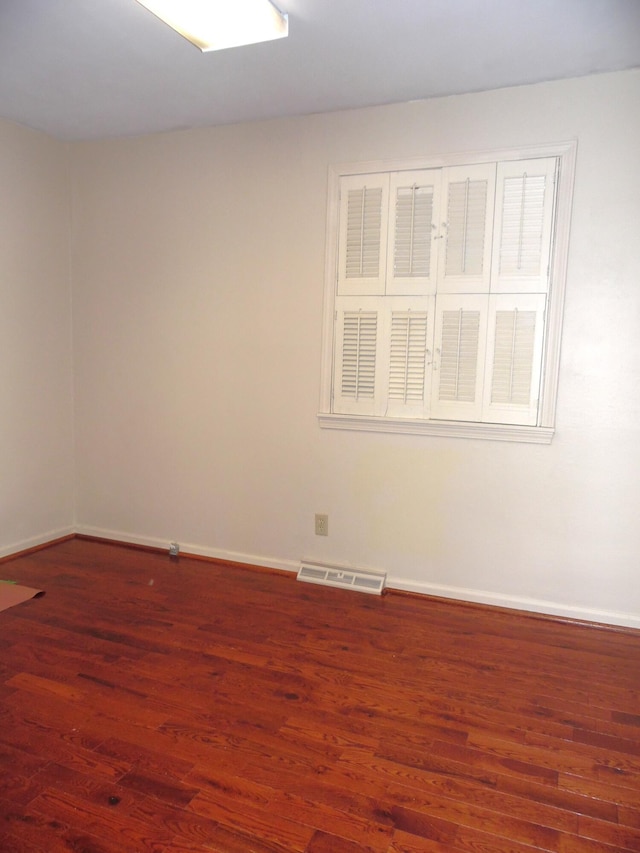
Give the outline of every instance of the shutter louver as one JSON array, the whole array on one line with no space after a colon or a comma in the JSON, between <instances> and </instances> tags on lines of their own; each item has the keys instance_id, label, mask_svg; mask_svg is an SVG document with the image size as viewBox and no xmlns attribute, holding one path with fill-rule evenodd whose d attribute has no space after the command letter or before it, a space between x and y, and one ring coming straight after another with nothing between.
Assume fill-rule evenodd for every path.
<instances>
[{"instance_id":1,"label":"shutter louver","mask_svg":"<svg viewBox=\"0 0 640 853\"><path fill-rule=\"evenodd\" d=\"M536 312L515 309L511 311L497 311L492 376L491 403L501 405L514 404L528 406L530 402L533 360L536 338Z\"/></svg>"},{"instance_id":2,"label":"shutter louver","mask_svg":"<svg viewBox=\"0 0 640 853\"><path fill-rule=\"evenodd\" d=\"M546 292L548 288L548 273L550 254L556 161L552 158L498 164L498 190L496 208L496 244L494 249L491 291L495 293L509 293Z\"/></svg>"},{"instance_id":3,"label":"shutter louver","mask_svg":"<svg viewBox=\"0 0 640 853\"><path fill-rule=\"evenodd\" d=\"M438 398L442 401L449 401L475 403L476 394L480 317L480 311L460 309L456 311L443 311Z\"/></svg>"},{"instance_id":4,"label":"shutter louver","mask_svg":"<svg viewBox=\"0 0 640 853\"><path fill-rule=\"evenodd\" d=\"M425 361L427 348L428 312L415 311L397 312L392 312L389 378L389 399L400 401L405 404L412 403L423 403L425 390Z\"/></svg>"},{"instance_id":5,"label":"shutter louver","mask_svg":"<svg viewBox=\"0 0 640 853\"><path fill-rule=\"evenodd\" d=\"M383 193L380 187L363 187L348 191L346 246L346 278L374 278L379 275L380 259Z\"/></svg>"},{"instance_id":6,"label":"shutter louver","mask_svg":"<svg viewBox=\"0 0 640 853\"><path fill-rule=\"evenodd\" d=\"M520 177L505 178L504 186L503 219L502 235L499 258L499 275L536 275L540 268L542 245L542 222L544 210L545 175L529 176L526 172Z\"/></svg>"},{"instance_id":7,"label":"shutter louver","mask_svg":"<svg viewBox=\"0 0 640 853\"><path fill-rule=\"evenodd\" d=\"M369 174L342 177L340 185L338 268L337 296L367 296L384 294L387 263L387 250L389 207L389 174Z\"/></svg>"},{"instance_id":8,"label":"shutter louver","mask_svg":"<svg viewBox=\"0 0 640 853\"><path fill-rule=\"evenodd\" d=\"M391 175L389 188L391 221L388 230L386 295L401 296L426 296L435 294L437 263L437 228L435 218L439 213L442 169L406 171Z\"/></svg>"},{"instance_id":9,"label":"shutter louver","mask_svg":"<svg viewBox=\"0 0 640 853\"><path fill-rule=\"evenodd\" d=\"M483 412L482 419L487 422L535 425L537 421L539 391L541 378L546 300L545 294L501 294L490 297L487 350L487 362L485 370Z\"/></svg>"},{"instance_id":10,"label":"shutter louver","mask_svg":"<svg viewBox=\"0 0 640 853\"><path fill-rule=\"evenodd\" d=\"M415 186L411 187L398 187L396 198L394 257L394 277L408 277L429 276L431 263L432 222L433 212L433 187L425 186Z\"/></svg>"},{"instance_id":11,"label":"shutter louver","mask_svg":"<svg viewBox=\"0 0 640 853\"><path fill-rule=\"evenodd\" d=\"M445 272L449 276L475 275L482 276L483 267L485 240L485 216L487 196L487 181L474 181L468 180L454 183L449 187L448 225Z\"/></svg>"},{"instance_id":12,"label":"shutter louver","mask_svg":"<svg viewBox=\"0 0 640 853\"><path fill-rule=\"evenodd\" d=\"M444 236L437 288L438 293L488 293L490 281L496 165L490 163L464 167L450 167L444 170L445 219L442 224Z\"/></svg>"},{"instance_id":13,"label":"shutter louver","mask_svg":"<svg viewBox=\"0 0 640 853\"><path fill-rule=\"evenodd\" d=\"M377 312L345 312L342 348L342 361L341 396L355 400L375 398L376 351L377 343Z\"/></svg>"}]
</instances>

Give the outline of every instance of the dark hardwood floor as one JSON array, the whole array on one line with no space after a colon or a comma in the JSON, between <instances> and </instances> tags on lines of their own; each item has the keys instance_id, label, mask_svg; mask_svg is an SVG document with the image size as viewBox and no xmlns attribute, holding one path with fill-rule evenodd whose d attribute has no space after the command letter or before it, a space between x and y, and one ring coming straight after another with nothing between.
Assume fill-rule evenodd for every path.
<instances>
[{"instance_id":1,"label":"dark hardwood floor","mask_svg":"<svg viewBox=\"0 0 640 853\"><path fill-rule=\"evenodd\" d=\"M378 597L296 583L295 577L135 550L76 538L0 565L0 577L45 589L46 595L0 613L0 850L4 853L100 853L218 851L225 853L357 853L433 853L437 851L599 853L640 850L640 634L390 593Z\"/></svg>"}]
</instances>

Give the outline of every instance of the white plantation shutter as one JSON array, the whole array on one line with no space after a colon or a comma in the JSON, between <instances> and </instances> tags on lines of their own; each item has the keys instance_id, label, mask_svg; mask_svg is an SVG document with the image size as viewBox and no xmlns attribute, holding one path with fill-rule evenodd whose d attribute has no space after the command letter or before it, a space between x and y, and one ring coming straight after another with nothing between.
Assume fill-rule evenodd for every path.
<instances>
[{"instance_id":1,"label":"white plantation shutter","mask_svg":"<svg viewBox=\"0 0 640 853\"><path fill-rule=\"evenodd\" d=\"M448 235L446 245L445 268L447 276L482 275L483 269L486 221L487 182L483 180L472 181L468 178L463 181L452 182L449 187L447 218Z\"/></svg>"},{"instance_id":2,"label":"white plantation shutter","mask_svg":"<svg viewBox=\"0 0 640 853\"><path fill-rule=\"evenodd\" d=\"M493 259L492 292L546 292L548 288L548 278L555 192L556 158L546 158L498 164L496 210L496 236Z\"/></svg>"},{"instance_id":3,"label":"white plantation shutter","mask_svg":"<svg viewBox=\"0 0 640 853\"><path fill-rule=\"evenodd\" d=\"M491 249L496 164L481 164L468 167L452 167L444 171L444 218L441 224L444 246L439 259L438 291L454 293L489 292Z\"/></svg>"},{"instance_id":4,"label":"white plantation shutter","mask_svg":"<svg viewBox=\"0 0 640 853\"><path fill-rule=\"evenodd\" d=\"M507 295L491 296L489 303L489 325L484 396L484 420L489 422L536 425L542 361L544 322L546 298L543 294L529 295Z\"/></svg>"},{"instance_id":5,"label":"white plantation shutter","mask_svg":"<svg viewBox=\"0 0 640 853\"><path fill-rule=\"evenodd\" d=\"M504 405L528 405L531 393L532 375L532 362L535 346L536 312L516 309L506 311L497 311L495 321L495 334L490 397L491 404Z\"/></svg>"},{"instance_id":6,"label":"white plantation shutter","mask_svg":"<svg viewBox=\"0 0 640 853\"><path fill-rule=\"evenodd\" d=\"M331 187L330 240L328 251L321 416L351 416L333 419L339 428L468 435L548 442L551 438L555 405L570 204L570 184L576 147L546 146L528 150L519 161L511 150L495 155L495 161L458 165L463 158L442 158L437 165L416 169L411 162L389 164L387 172L380 163L357 164L347 174L336 171ZM553 266L554 288L549 288Z\"/></svg>"},{"instance_id":7,"label":"white plantation shutter","mask_svg":"<svg viewBox=\"0 0 640 853\"><path fill-rule=\"evenodd\" d=\"M344 317L343 350L343 362L341 382L341 392L343 396L349 396L356 400L364 398L373 399L375 395L375 376L377 333L377 312L345 312Z\"/></svg>"},{"instance_id":8,"label":"white plantation shutter","mask_svg":"<svg viewBox=\"0 0 640 853\"><path fill-rule=\"evenodd\" d=\"M486 339L486 323L489 297L477 295L444 295L436 298L436 320L434 360L434 371L431 412L434 418L472 421L480 419L482 408L482 388Z\"/></svg>"},{"instance_id":9,"label":"white plantation shutter","mask_svg":"<svg viewBox=\"0 0 640 853\"><path fill-rule=\"evenodd\" d=\"M435 293L435 249L437 245L435 215L439 207L441 169L397 173L391 176L390 186L391 222L389 229L387 258L388 266L386 293L401 295Z\"/></svg>"},{"instance_id":10,"label":"white plantation shutter","mask_svg":"<svg viewBox=\"0 0 640 853\"><path fill-rule=\"evenodd\" d=\"M363 187L348 191L347 237L346 278L366 278L377 277L380 269L380 242L382 219L382 187Z\"/></svg>"},{"instance_id":11,"label":"white plantation shutter","mask_svg":"<svg viewBox=\"0 0 640 853\"><path fill-rule=\"evenodd\" d=\"M385 289L389 180L389 176L375 174L345 177L341 180L340 195L340 226L338 288L338 295L366 295L383 294Z\"/></svg>"},{"instance_id":12,"label":"white plantation shutter","mask_svg":"<svg viewBox=\"0 0 640 853\"><path fill-rule=\"evenodd\" d=\"M379 346L382 339L380 324L380 312L375 305L368 307L357 306L354 301L344 299L338 313L336 333L336 351L334 387L334 411L343 413L377 414L380 408L380 397Z\"/></svg>"},{"instance_id":13,"label":"white plantation shutter","mask_svg":"<svg viewBox=\"0 0 640 853\"><path fill-rule=\"evenodd\" d=\"M430 374L427 370L431 363L433 327L433 300L429 300L428 310L400 309L391 309L390 330L390 341L388 375L388 401L386 414L395 417L427 417L430 395Z\"/></svg>"}]
</instances>

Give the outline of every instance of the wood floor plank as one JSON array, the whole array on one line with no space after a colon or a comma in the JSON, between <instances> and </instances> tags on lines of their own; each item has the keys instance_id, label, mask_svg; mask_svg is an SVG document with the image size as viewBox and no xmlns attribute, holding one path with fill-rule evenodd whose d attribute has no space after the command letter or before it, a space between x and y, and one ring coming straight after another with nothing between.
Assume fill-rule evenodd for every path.
<instances>
[{"instance_id":1,"label":"wood floor plank","mask_svg":"<svg viewBox=\"0 0 640 853\"><path fill-rule=\"evenodd\" d=\"M279 844L292 853L304 853L314 833L313 829L288 818L279 813L275 813L243 802L232 803L205 789L189 803L189 810L197 815L207 817L229 830L272 843Z\"/></svg>"},{"instance_id":2,"label":"wood floor plank","mask_svg":"<svg viewBox=\"0 0 640 853\"><path fill-rule=\"evenodd\" d=\"M372 851L375 848L364 847L360 844L345 839L331 833L317 831L312 838L306 850L306 853L360 853Z\"/></svg>"},{"instance_id":3,"label":"wood floor plank","mask_svg":"<svg viewBox=\"0 0 640 853\"><path fill-rule=\"evenodd\" d=\"M105 805L98 805L81 796L67 794L54 789L47 789L28 806L30 814L39 816L53 827L65 827L61 837L88 835L101 840L100 853L103 845L106 853L114 853L118 850L134 850L140 853L155 853L158 847L169 843L173 836L159 820L152 824L134 820L116 809L110 809Z\"/></svg>"},{"instance_id":4,"label":"wood floor plank","mask_svg":"<svg viewBox=\"0 0 640 853\"><path fill-rule=\"evenodd\" d=\"M302 826L360 844L366 849L376 853L384 853L388 848L393 827L390 818L376 807L376 803L363 797L349 797L321 785L309 785L304 779L296 780L296 791L282 791L281 786L274 787L254 780L251 773L234 775L227 773L220 773L210 770L190 774L188 778L195 785L199 785L206 797L233 810L238 809L240 804L285 815Z\"/></svg>"},{"instance_id":5,"label":"wood floor plank","mask_svg":"<svg viewBox=\"0 0 640 853\"><path fill-rule=\"evenodd\" d=\"M5 575L46 593L0 614L0 850L10 853L197 853L445 853L626 853L640 850L640 633L390 592L378 597L297 583L291 575L158 553L76 538L5 563Z\"/></svg>"}]
</instances>

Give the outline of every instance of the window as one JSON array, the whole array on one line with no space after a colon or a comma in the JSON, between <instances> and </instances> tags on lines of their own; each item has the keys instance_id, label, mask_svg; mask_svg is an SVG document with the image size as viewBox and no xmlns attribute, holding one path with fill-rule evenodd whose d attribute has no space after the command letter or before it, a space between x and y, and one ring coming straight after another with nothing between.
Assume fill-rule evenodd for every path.
<instances>
[{"instance_id":1,"label":"window","mask_svg":"<svg viewBox=\"0 0 640 853\"><path fill-rule=\"evenodd\" d=\"M553 435L575 143L542 148L444 159L439 162L364 164L333 169L330 178L322 392L320 422L323 427L481 437L549 443Z\"/></svg>"}]
</instances>

